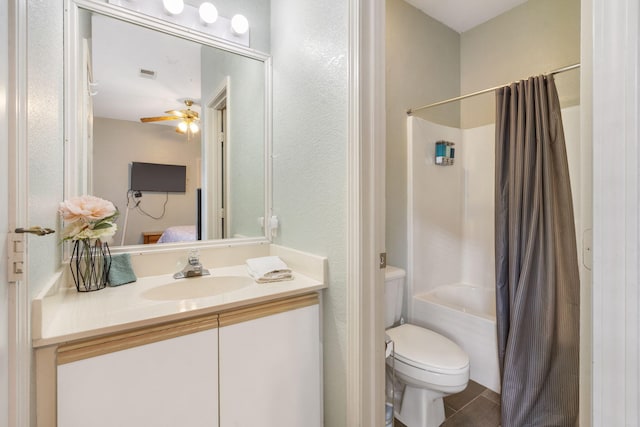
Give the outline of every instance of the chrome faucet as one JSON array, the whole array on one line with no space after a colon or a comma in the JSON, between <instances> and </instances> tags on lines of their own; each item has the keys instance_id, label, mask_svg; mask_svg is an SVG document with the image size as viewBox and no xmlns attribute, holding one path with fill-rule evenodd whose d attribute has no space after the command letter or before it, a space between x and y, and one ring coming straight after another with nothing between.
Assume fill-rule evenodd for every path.
<instances>
[{"instance_id":1,"label":"chrome faucet","mask_svg":"<svg viewBox=\"0 0 640 427\"><path fill-rule=\"evenodd\" d=\"M211 274L208 270L203 268L202 264L200 263L199 256L197 249L189 251L188 264L184 267L182 271L175 273L173 276L174 279L178 279L196 277L204 276Z\"/></svg>"}]
</instances>

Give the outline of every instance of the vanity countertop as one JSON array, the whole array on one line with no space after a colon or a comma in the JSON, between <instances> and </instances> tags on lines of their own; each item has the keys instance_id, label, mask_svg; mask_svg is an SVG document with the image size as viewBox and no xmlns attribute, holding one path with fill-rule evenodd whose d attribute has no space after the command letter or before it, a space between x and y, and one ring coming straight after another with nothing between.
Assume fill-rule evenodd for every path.
<instances>
[{"instance_id":1,"label":"vanity countertop","mask_svg":"<svg viewBox=\"0 0 640 427\"><path fill-rule=\"evenodd\" d=\"M85 293L77 292L75 288L63 288L36 298L33 302L33 328L32 339L34 348L42 347L151 325L203 315L316 291L327 287L322 281L294 271L293 280L261 284L253 283L243 288L229 292L216 295L191 299L160 301L147 299L142 295L146 290L177 281L169 274L143 277L132 283L116 287L110 287L97 291ZM248 277L245 264L233 266L210 269L211 276L239 276ZM198 279L179 279L186 281Z\"/></svg>"}]
</instances>

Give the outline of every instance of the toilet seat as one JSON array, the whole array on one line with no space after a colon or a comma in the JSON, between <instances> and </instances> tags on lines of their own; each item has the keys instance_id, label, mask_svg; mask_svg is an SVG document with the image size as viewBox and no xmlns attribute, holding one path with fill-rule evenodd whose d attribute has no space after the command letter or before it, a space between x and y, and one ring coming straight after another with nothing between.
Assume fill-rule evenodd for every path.
<instances>
[{"instance_id":1,"label":"toilet seat","mask_svg":"<svg viewBox=\"0 0 640 427\"><path fill-rule=\"evenodd\" d=\"M457 374L469 368L469 357L459 346L447 338L430 330L409 324L404 324L386 331L389 336L394 343L395 358L407 364L417 368L443 374Z\"/></svg>"}]
</instances>

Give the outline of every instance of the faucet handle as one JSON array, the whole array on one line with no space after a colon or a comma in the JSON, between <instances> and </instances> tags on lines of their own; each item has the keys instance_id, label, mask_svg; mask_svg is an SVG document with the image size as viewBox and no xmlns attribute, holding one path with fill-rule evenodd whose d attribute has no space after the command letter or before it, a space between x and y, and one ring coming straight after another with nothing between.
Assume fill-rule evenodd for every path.
<instances>
[{"instance_id":1,"label":"faucet handle","mask_svg":"<svg viewBox=\"0 0 640 427\"><path fill-rule=\"evenodd\" d=\"M196 265L200 264L199 257L199 253L198 249L190 249L188 257L188 261L190 265Z\"/></svg>"}]
</instances>

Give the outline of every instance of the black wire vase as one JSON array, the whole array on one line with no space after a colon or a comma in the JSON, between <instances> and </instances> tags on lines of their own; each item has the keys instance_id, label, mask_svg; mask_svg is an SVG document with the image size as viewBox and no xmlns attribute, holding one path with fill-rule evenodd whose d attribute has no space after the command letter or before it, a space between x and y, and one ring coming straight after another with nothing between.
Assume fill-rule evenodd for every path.
<instances>
[{"instance_id":1,"label":"black wire vase","mask_svg":"<svg viewBox=\"0 0 640 427\"><path fill-rule=\"evenodd\" d=\"M107 243L100 240L81 239L74 241L72 256L70 266L73 279L78 292L87 292L99 290L105 288L107 283L108 275L111 265L111 254Z\"/></svg>"}]
</instances>

